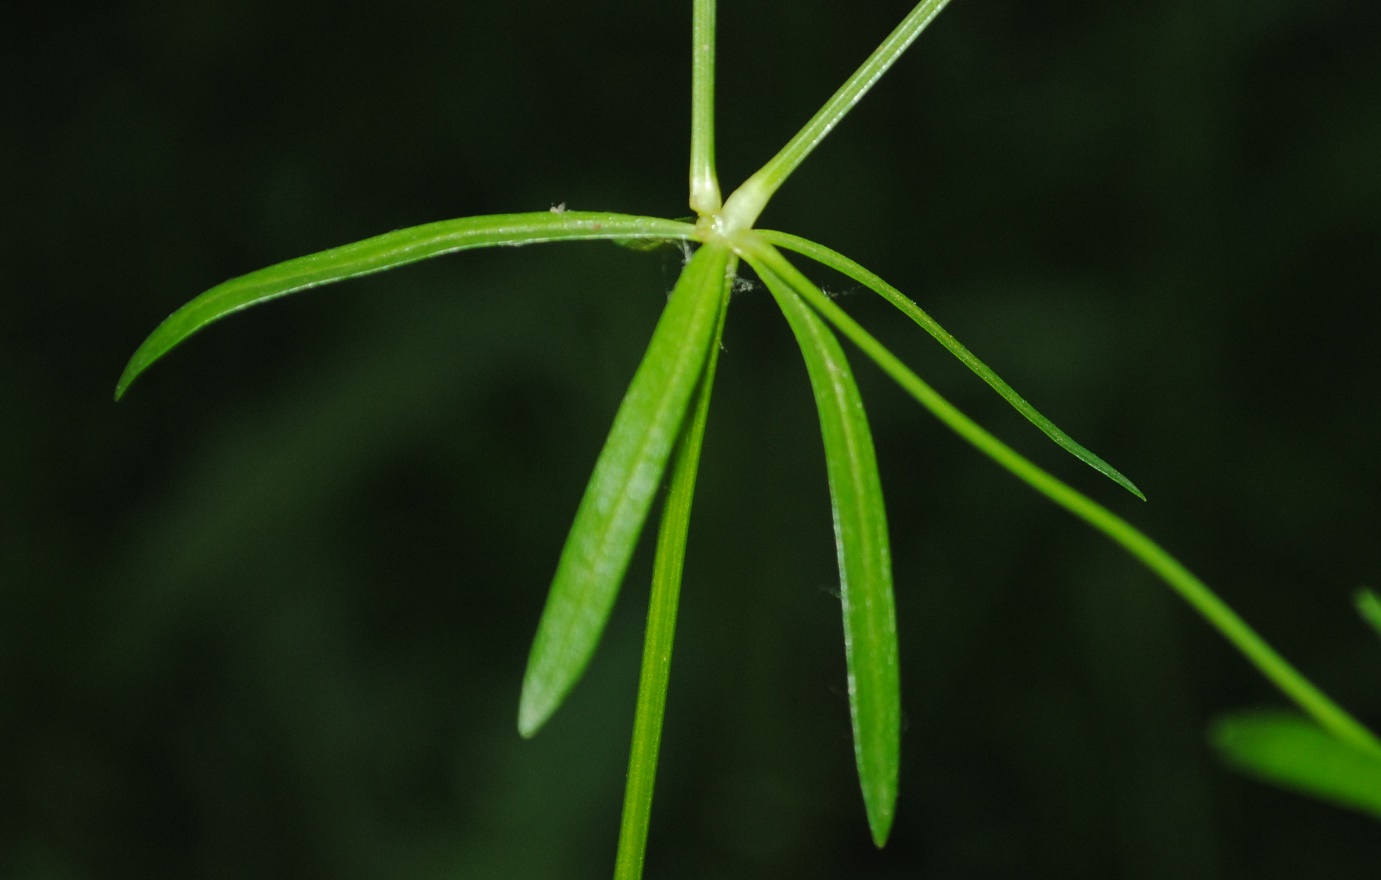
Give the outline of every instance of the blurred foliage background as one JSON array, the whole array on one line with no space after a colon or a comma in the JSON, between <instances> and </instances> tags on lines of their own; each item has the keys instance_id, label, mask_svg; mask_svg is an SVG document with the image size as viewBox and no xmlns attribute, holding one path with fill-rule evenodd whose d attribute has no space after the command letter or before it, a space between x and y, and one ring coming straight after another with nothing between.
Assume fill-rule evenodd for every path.
<instances>
[{"instance_id":1,"label":"blurred foliage background","mask_svg":"<svg viewBox=\"0 0 1381 880\"><path fill-rule=\"evenodd\" d=\"M571 702L533 742L515 734L518 682L557 553L608 424L679 266L679 253L641 254L598 243L467 254L289 299L214 326L155 368L118 407L109 398L124 359L163 316L208 285L269 263L415 223L488 212L570 207L685 216L689 2L361 3L139 0L109 5L22 4L1 13L0 368L0 876L7 878L601 878L611 872L650 555L637 559L604 645ZM780 195L762 220L851 254L912 295L1059 424L1136 479L1152 500L1141 505L1060 453L902 317L819 272L848 308L979 420L1144 527L1213 585L1291 659L1373 727L1381 722L1381 648L1351 613L1350 592L1381 572L1380 404L1381 16L1375 4L1337 0L957 0ZM824 468L807 380L784 324L760 289L734 300L697 503L650 853L649 878L1374 878L1381 857L1375 823L1232 775L1205 748L1205 725L1220 712L1283 701L1156 580L956 441L858 357L890 501L907 721L899 821L886 851L871 848L853 773ZM743 0L721 4L719 161L726 189L770 156L902 16L911 4Z\"/></svg>"}]
</instances>

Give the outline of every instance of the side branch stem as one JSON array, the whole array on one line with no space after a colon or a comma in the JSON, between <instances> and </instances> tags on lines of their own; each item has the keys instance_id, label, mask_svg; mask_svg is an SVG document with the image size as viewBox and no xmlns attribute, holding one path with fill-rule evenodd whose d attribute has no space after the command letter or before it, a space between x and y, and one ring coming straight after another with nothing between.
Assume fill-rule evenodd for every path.
<instances>
[{"instance_id":1,"label":"side branch stem","mask_svg":"<svg viewBox=\"0 0 1381 880\"><path fill-rule=\"evenodd\" d=\"M950 0L922 0L796 135L768 162L731 195L725 206L723 230L728 235L734 230L751 228L768 201L780 186L883 75L948 3Z\"/></svg>"}]
</instances>

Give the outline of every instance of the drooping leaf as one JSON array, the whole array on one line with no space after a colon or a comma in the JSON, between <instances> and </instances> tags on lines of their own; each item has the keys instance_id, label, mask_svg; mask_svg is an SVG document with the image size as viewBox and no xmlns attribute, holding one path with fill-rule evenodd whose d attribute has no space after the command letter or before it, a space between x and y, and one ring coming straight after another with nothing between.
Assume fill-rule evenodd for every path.
<instances>
[{"instance_id":1,"label":"drooping leaf","mask_svg":"<svg viewBox=\"0 0 1381 880\"><path fill-rule=\"evenodd\" d=\"M1367 624L1374 630L1377 635L1381 637L1381 601L1374 592L1368 589L1361 589L1356 594L1355 603L1359 613Z\"/></svg>"},{"instance_id":2,"label":"drooping leaf","mask_svg":"<svg viewBox=\"0 0 1381 880\"><path fill-rule=\"evenodd\" d=\"M1336 738L1303 716L1281 712L1249 712L1218 720L1211 732L1211 740L1225 760L1240 771L1292 790L1381 818L1381 753L1362 749Z\"/></svg>"},{"instance_id":3,"label":"drooping leaf","mask_svg":"<svg viewBox=\"0 0 1381 880\"><path fill-rule=\"evenodd\" d=\"M614 876L615 880L638 880L642 877L669 682L681 583L687 547L691 510L726 311L722 308L691 409L684 420L673 458L658 532L631 748ZM736 267L731 261L728 274L732 275Z\"/></svg>"},{"instance_id":4,"label":"drooping leaf","mask_svg":"<svg viewBox=\"0 0 1381 880\"><path fill-rule=\"evenodd\" d=\"M302 257L296 258L223 282L191 300L162 322L136 350L118 381L114 397L118 400L137 376L184 339L209 324L229 314L290 293L385 270L456 251L491 246L513 246L560 240L620 239L687 239L695 229L689 224L657 218L605 213L549 211L461 218L407 228Z\"/></svg>"},{"instance_id":5,"label":"drooping leaf","mask_svg":"<svg viewBox=\"0 0 1381 880\"><path fill-rule=\"evenodd\" d=\"M860 349L912 397L955 434L1041 494L1111 539L1163 580L1221 634L1273 684L1332 735L1360 749L1381 753L1381 741L1364 725L1330 699L1277 652L1199 578L1145 534L1120 517L1035 464L969 418L921 378L802 275L777 249L753 231L737 238L738 248L757 270L764 266L791 285L812 307Z\"/></svg>"},{"instance_id":6,"label":"drooping leaf","mask_svg":"<svg viewBox=\"0 0 1381 880\"><path fill-rule=\"evenodd\" d=\"M721 244L701 246L682 273L620 407L577 512L561 556L531 651L520 700L519 732L532 736L558 707L586 667L601 636L706 359L724 296L732 254Z\"/></svg>"},{"instance_id":7,"label":"drooping leaf","mask_svg":"<svg viewBox=\"0 0 1381 880\"><path fill-rule=\"evenodd\" d=\"M894 815L899 764L900 714L899 665L890 554L884 502L872 438L857 385L840 344L823 320L804 303L792 286L765 265L753 264L792 327L804 358L815 397L825 449L840 572L849 695L856 761L872 836L880 848L887 840Z\"/></svg>"},{"instance_id":8,"label":"drooping leaf","mask_svg":"<svg viewBox=\"0 0 1381 880\"><path fill-rule=\"evenodd\" d=\"M1078 443L1042 414L914 302L894 287L855 261L823 245L788 233L760 229L759 234L768 241L806 256L852 279L882 296L922 327L973 372L981 378L1014 408L1058 445L1142 500L1146 497L1129 479L1099 456Z\"/></svg>"}]
</instances>

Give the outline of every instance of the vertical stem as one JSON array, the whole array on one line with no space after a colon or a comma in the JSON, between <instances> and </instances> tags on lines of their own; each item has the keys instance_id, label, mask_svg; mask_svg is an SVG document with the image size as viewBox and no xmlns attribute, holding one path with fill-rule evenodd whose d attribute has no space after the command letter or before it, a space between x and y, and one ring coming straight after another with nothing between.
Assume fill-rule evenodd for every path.
<instances>
[{"instance_id":1,"label":"vertical stem","mask_svg":"<svg viewBox=\"0 0 1381 880\"><path fill-rule=\"evenodd\" d=\"M695 0L693 9L692 98L690 175L690 206L699 217L717 212L721 206L721 195L715 169L714 144L715 17L716 13L716 0Z\"/></svg>"},{"instance_id":2,"label":"vertical stem","mask_svg":"<svg viewBox=\"0 0 1381 880\"><path fill-rule=\"evenodd\" d=\"M633 735L615 870L615 880L639 880L642 876L669 680L669 674L691 508L710 397L727 307L729 282L736 264L731 260L729 273L723 281L719 323L713 338L693 409L683 426L672 467L670 486L660 522Z\"/></svg>"}]
</instances>

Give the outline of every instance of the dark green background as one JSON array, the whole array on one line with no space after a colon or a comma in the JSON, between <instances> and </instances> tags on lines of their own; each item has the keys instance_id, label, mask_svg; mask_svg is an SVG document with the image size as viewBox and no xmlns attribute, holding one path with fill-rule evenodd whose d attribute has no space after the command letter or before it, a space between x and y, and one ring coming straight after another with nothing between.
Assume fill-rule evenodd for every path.
<instances>
[{"instance_id":1,"label":"dark green background","mask_svg":"<svg viewBox=\"0 0 1381 880\"><path fill-rule=\"evenodd\" d=\"M109 396L124 359L165 314L214 282L283 259L419 222L552 206L685 216L689 2L200 3L26 4L0 11L0 286L0 876L22 880L101 878L602 878L611 872L649 564L640 553L599 654L568 706L530 743L514 732L519 681L548 580L581 488L680 261L592 243L467 254L289 299L216 325L158 365L118 407ZM901 316L819 272L855 314L973 416L1146 529L1212 584L1289 657L1365 721L1381 724L1381 648L1349 608L1356 586L1381 583L1380 401L1381 14L1361 0L957 0L776 199L762 220L848 252L908 292L1058 423L1138 481L1152 501L1140 504L1059 452ZM1374 878L1381 863L1381 826L1233 775L1204 746L1205 728L1219 713L1283 700L1187 608L1136 564L963 446L859 358L891 510L907 722L898 821L886 851L871 848L853 772L824 467L805 373L770 299L759 289L734 300L701 476L650 850L649 878ZM726 190L768 157L905 13L910 3L737 0L721 9L719 160Z\"/></svg>"}]
</instances>

